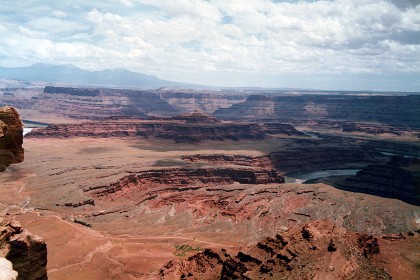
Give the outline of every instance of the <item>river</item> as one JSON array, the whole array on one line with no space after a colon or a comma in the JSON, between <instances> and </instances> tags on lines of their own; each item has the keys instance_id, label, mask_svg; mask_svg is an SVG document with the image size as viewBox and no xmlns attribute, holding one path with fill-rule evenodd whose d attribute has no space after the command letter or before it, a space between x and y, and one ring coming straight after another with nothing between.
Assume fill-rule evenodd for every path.
<instances>
[{"instance_id":1,"label":"river","mask_svg":"<svg viewBox=\"0 0 420 280\"><path fill-rule=\"evenodd\" d=\"M331 176L349 176L356 175L356 173L361 170L359 169L333 169L329 170L323 170L305 173L297 174L289 176L286 176L285 179L286 183L294 183L301 184L309 180Z\"/></svg>"},{"instance_id":2,"label":"river","mask_svg":"<svg viewBox=\"0 0 420 280\"><path fill-rule=\"evenodd\" d=\"M24 128L23 131L23 136L24 136L31 131L32 131L33 128Z\"/></svg>"},{"instance_id":3,"label":"river","mask_svg":"<svg viewBox=\"0 0 420 280\"><path fill-rule=\"evenodd\" d=\"M388 152L382 152L380 153L386 156L402 156L406 158L417 158L416 156L408 155L401 154Z\"/></svg>"}]
</instances>

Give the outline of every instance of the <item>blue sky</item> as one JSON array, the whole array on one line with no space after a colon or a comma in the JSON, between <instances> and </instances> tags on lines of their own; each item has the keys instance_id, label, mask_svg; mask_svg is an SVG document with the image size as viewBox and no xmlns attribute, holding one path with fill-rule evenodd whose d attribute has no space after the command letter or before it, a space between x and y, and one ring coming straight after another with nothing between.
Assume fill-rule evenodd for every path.
<instances>
[{"instance_id":1,"label":"blue sky","mask_svg":"<svg viewBox=\"0 0 420 280\"><path fill-rule=\"evenodd\" d=\"M211 0L123 0L84 1L21 0L17 1L4 1L0 6L0 66L25 66L40 62L52 64L73 64L81 68L92 70L123 68L156 76L160 78L182 82L210 85L313 88L323 89L420 91L420 0L347 0L325 1Z\"/></svg>"}]
</instances>

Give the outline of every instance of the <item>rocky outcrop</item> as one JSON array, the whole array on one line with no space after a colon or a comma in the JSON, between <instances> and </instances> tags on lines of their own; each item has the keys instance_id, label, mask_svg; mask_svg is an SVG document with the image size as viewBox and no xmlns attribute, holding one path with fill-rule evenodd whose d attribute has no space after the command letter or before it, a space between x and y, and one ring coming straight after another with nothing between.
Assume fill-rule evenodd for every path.
<instances>
[{"instance_id":1,"label":"rocky outcrop","mask_svg":"<svg viewBox=\"0 0 420 280\"><path fill-rule=\"evenodd\" d=\"M169 186L173 188L184 187L183 191L190 188L195 188L198 186L205 186L233 184L235 182L243 184L257 184L284 183L284 177L274 169L269 170L258 168L235 168L225 168L189 169L175 168L148 170L142 171L132 175L127 176L108 186L97 186L85 189L85 192L91 192L92 195L100 197L112 194L118 192L132 192L142 190L151 190L158 185Z\"/></svg>"},{"instance_id":2,"label":"rocky outcrop","mask_svg":"<svg viewBox=\"0 0 420 280\"><path fill-rule=\"evenodd\" d=\"M388 164L376 164L367 166L358 172L355 176L347 178L346 181L338 182L335 186L341 189L371 194L386 197L397 198L406 202L420 206L420 177L419 173L420 169L420 160L415 158L407 158L399 156L394 156Z\"/></svg>"},{"instance_id":3,"label":"rocky outcrop","mask_svg":"<svg viewBox=\"0 0 420 280\"><path fill-rule=\"evenodd\" d=\"M43 239L30 233L26 230L22 228L21 224L15 220L2 220L0 224L0 256L5 258L12 262L14 270L18 272L18 280L48 280L46 267L47 263L47 247Z\"/></svg>"},{"instance_id":4,"label":"rocky outcrop","mask_svg":"<svg viewBox=\"0 0 420 280\"><path fill-rule=\"evenodd\" d=\"M6 167L12 164L22 162L24 159L24 150L22 146L23 142L23 124L16 109L7 106L0 108L0 172L4 171Z\"/></svg>"},{"instance_id":5,"label":"rocky outcrop","mask_svg":"<svg viewBox=\"0 0 420 280\"><path fill-rule=\"evenodd\" d=\"M420 128L420 96L416 95L400 96L367 96L345 95L316 95L305 94L299 95L266 96L258 95L249 96L245 102L232 105L231 107L217 110L213 115L224 120L253 120L257 119L264 120L279 120L293 123L295 121L319 119L346 121L373 122L415 128Z\"/></svg>"},{"instance_id":6,"label":"rocky outcrop","mask_svg":"<svg viewBox=\"0 0 420 280\"><path fill-rule=\"evenodd\" d=\"M266 238L254 245L243 247L238 251L221 249L207 249L184 260L175 260L168 263L161 269L160 274L161 279L391 279L390 275L376 264L376 260L381 258L381 252L376 238L348 231L340 227L336 227L331 221L313 221L301 226L297 226L285 232L270 238Z\"/></svg>"}]
</instances>

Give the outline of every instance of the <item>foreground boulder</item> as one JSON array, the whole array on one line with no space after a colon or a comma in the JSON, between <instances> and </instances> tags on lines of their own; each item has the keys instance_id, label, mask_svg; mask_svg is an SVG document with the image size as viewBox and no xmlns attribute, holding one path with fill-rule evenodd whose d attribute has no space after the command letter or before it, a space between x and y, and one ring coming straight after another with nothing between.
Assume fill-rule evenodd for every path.
<instances>
[{"instance_id":1,"label":"foreground boulder","mask_svg":"<svg viewBox=\"0 0 420 280\"><path fill-rule=\"evenodd\" d=\"M18 221L14 220L0 220L0 258L5 258L13 264L13 270L18 272L17 280L44 280L48 279L46 266L47 264L47 248L46 244L42 238L32 234L25 230Z\"/></svg>"},{"instance_id":2,"label":"foreground boulder","mask_svg":"<svg viewBox=\"0 0 420 280\"><path fill-rule=\"evenodd\" d=\"M23 124L16 109L12 107L7 106L5 107L0 107L0 172L2 172L11 164L22 162L24 159L24 149L22 148L23 140Z\"/></svg>"}]
</instances>

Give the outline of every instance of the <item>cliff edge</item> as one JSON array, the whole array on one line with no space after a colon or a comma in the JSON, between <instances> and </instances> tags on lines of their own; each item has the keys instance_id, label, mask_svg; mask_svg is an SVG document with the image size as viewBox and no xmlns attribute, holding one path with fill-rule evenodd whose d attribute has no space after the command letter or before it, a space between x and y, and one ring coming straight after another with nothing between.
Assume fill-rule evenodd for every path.
<instances>
[{"instance_id":1,"label":"cliff edge","mask_svg":"<svg viewBox=\"0 0 420 280\"><path fill-rule=\"evenodd\" d=\"M12 107L7 106L5 107L0 107L0 172L2 172L11 164L22 162L24 159L24 150L22 146L23 142L23 123L16 109Z\"/></svg>"}]
</instances>

